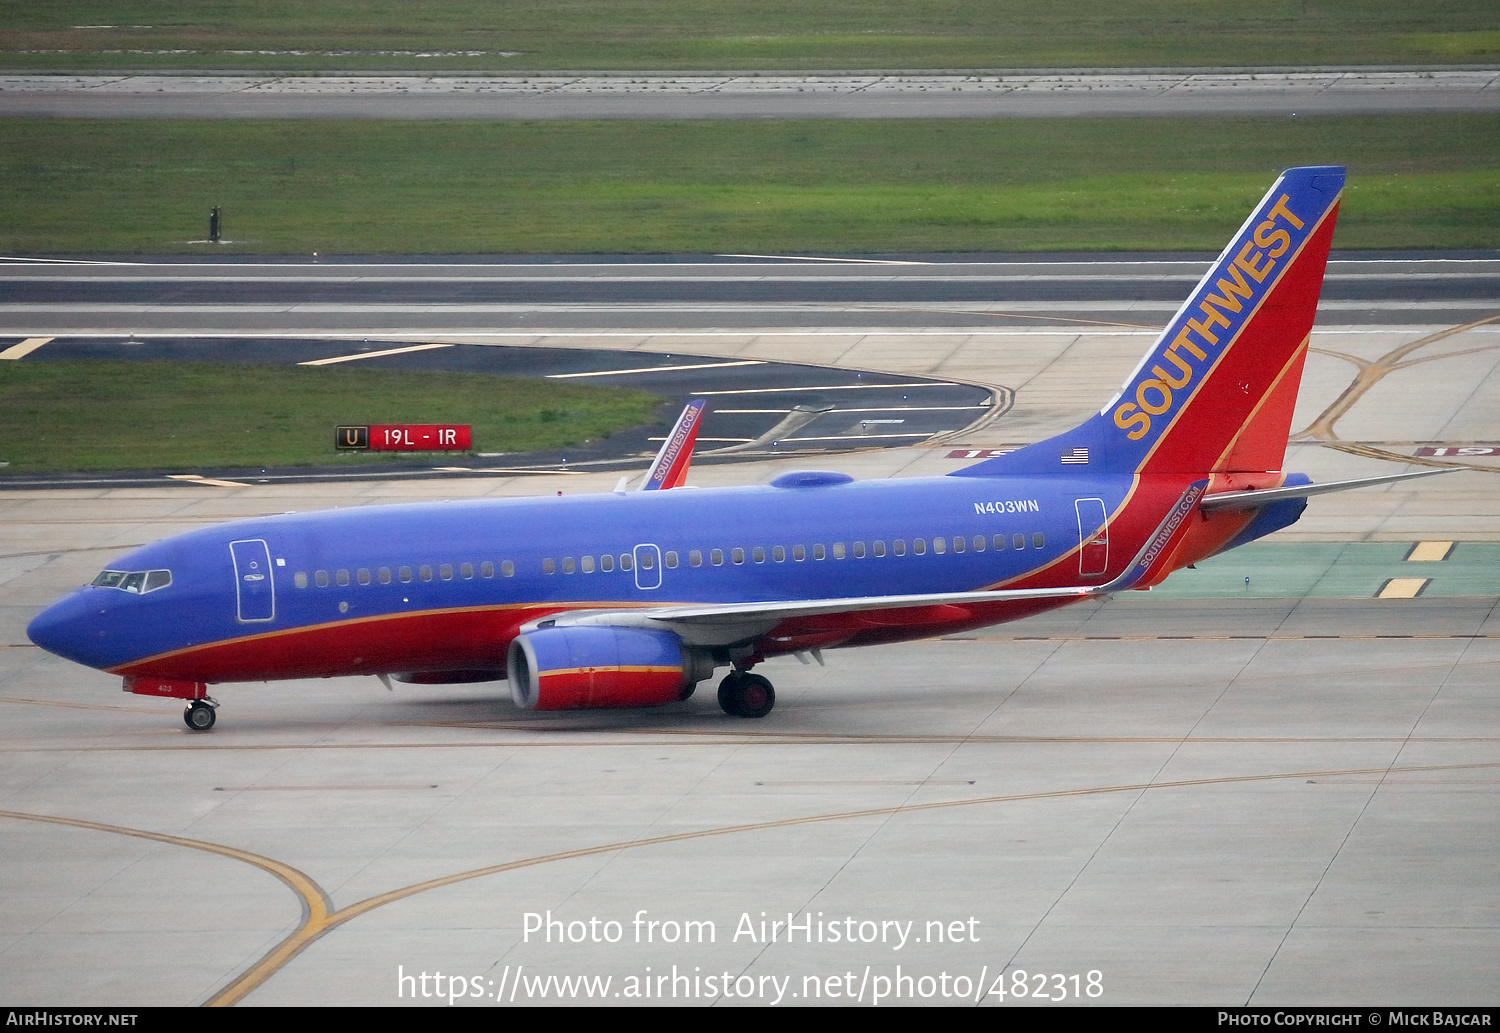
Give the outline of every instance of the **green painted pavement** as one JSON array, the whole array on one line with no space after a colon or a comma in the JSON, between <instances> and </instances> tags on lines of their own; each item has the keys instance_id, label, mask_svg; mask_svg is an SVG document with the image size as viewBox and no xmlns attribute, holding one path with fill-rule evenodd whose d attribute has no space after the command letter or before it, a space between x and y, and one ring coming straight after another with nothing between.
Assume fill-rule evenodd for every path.
<instances>
[{"instance_id":1,"label":"green painted pavement","mask_svg":"<svg viewBox=\"0 0 1500 1033\"><path fill-rule=\"evenodd\" d=\"M1500 597L1500 542L1458 542L1443 562L1409 562L1404 559L1415 543L1293 543L1255 542L1199 563L1196 568L1177 571L1154 592L1177 598L1279 598L1322 597L1373 598L1388 579L1415 577L1432 579L1422 592L1423 597Z\"/></svg>"}]
</instances>

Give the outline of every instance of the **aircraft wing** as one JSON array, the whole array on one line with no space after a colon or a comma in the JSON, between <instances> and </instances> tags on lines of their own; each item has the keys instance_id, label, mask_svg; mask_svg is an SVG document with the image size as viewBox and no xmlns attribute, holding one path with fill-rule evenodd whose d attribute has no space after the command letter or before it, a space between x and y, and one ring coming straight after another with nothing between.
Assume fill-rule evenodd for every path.
<instances>
[{"instance_id":1,"label":"aircraft wing","mask_svg":"<svg viewBox=\"0 0 1500 1033\"><path fill-rule=\"evenodd\" d=\"M1186 518L1196 507L1205 510L1259 507L1283 499L1304 497L1454 471L1441 469L1281 488L1205 495L1207 481L1196 481L1186 489L1124 571L1105 585L1075 585L963 592L673 606L641 611L634 617L672 627L688 638L701 639L712 635L715 628L749 635L754 629L765 630L786 619L827 614L947 606L1051 598L1074 598L1105 595L1159 582L1163 572L1159 568L1189 524ZM598 613L583 619L608 623L612 616Z\"/></svg>"},{"instance_id":2,"label":"aircraft wing","mask_svg":"<svg viewBox=\"0 0 1500 1033\"><path fill-rule=\"evenodd\" d=\"M1049 588L816 599L673 607L645 611L643 615L655 621L672 624L726 625L758 620L778 621L792 617L875 610L912 608L971 603L1050 598L1070 598L1101 594L1104 590L1098 586L1066 586Z\"/></svg>"},{"instance_id":3,"label":"aircraft wing","mask_svg":"<svg viewBox=\"0 0 1500 1033\"><path fill-rule=\"evenodd\" d=\"M1309 484L1270 489L1218 493L1207 496L1199 503L1202 509L1209 512L1221 509L1251 509L1284 499L1306 497L1410 479L1455 472L1458 468L1451 467L1317 484Z\"/></svg>"}]
</instances>

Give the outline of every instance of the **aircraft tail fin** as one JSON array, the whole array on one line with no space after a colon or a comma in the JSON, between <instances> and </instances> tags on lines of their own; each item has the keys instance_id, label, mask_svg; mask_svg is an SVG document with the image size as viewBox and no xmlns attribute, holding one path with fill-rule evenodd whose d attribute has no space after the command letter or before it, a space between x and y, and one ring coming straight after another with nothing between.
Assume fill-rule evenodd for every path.
<instances>
[{"instance_id":1,"label":"aircraft tail fin","mask_svg":"<svg viewBox=\"0 0 1500 1033\"><path fill-rule=\"evenodd\" d=\"M960 476L1100 470L1117 473L1197 474L1272 471L1281 467L1345 176L1342 166L1291 168L1278 179L1190 295L1127 380L1120 393L1096 416L1072 431L956 472Z\"/></svg>"},{"instance_id":2,"label":"aircraft tail fin","mask_svg":"<svg viewBox=\"0 0 1500 1033\"><path fill-rule=\"evenodd\" d=\"M706 399L691 400L679 416L664 442L647 474L640 490L664 490L679 487L684 483L691 464L692 454L706 406Z\"/></svg>"}]
</instances>

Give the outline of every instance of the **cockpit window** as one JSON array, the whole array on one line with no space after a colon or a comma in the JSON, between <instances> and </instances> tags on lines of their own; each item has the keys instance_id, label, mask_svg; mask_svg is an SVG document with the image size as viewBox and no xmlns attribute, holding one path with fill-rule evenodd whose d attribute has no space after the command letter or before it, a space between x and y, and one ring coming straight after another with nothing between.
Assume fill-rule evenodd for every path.
<instances>
[{"instance_id":1,"label":"cockpit window","mask_svg":"<svg viewBox=\"0 0 1500 1033\"><path fill-rule=\"evenodd\" d=\"M104 570L91 582L91 586L112 588L135 594L144 594L169 586L172 582L172 573L168 570L133 571Z\"/></svg>"}]
</instances>

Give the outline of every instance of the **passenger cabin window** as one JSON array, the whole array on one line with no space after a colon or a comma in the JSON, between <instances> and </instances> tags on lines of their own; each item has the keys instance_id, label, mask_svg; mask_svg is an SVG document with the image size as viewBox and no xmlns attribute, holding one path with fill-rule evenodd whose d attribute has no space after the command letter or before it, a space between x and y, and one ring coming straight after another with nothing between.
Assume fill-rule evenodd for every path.
<instances>
[{"instance_id":1,"label":"passenger cabin window","mask_svg":"<svg viewBox=\"0 0 1500 1033\"><path fill-rule=\"evenodd\" d=\"M359 568L356 575L358 583L363 586L367 586L371 584L372 580L371 570L365 568Z\"/></svg>"},{"instance_id":2,"label":"passenger cabin window","mask_svg":"<svg viewBox=\"0 0 1500 1033\"><path fill-rule=\"evenodd\" d=\"M599 562L600 570L604 572L611 572L614 568L614 561L613 556L608 553L600 557Z\"/></svg>"},{"instance_id":3,"label":"passenger cabin window","mask_svg":"<svg viewBox=\"0 0 1500 1033\"><path fill-rule=\"evenodd\" d=\"M793 546L793 559L798 562L805 561L807 553L806 548L802 545Z\"/></svg>"},{"instance_id":4,"label":"passenger cabin window","mask_svg":"<svg viewBox=\"0 0 1500 1033\"><path fill-rule=\"evenodd\" d=\"M677 568L679 560L678 555L675 551L667 551L664 557L665 566L673 569Z\"/></svg>"},{"instance_id":5,"label":"passenger cabin window","mask_svg":"<svg viewBox=\"0 0 1500 1033\"><path fill-rule=\"evenodd\" d=\"M973 549L977 552L981 552L985 551L986 543L986 538L982 535L974 535L972 541Z\"/></svg>"},{"instance_id":6,"label":"passenger cabin window","mask_svg":"<svg viewBox=\"0 0 1500 1033\"><path fill-rule=\"evenodd\" d=\"M920 538L913 541L913 552L917 555L924 555L926 552L926 540Z\"/></svg>"},{"instance_id":7,"label":"passenger cabin window","mask_svg":"<svg viewBox=\"0 0 1500 1033\"><path fill-rule=\"evenodd\" d=\"M933 552L940 555L946 553L946 540L940 537L934 538L932 544Z\"/></svg>"},{"instance_id":8,"label":"passenger cabin window","mask_svg":"<svg viewBox=\"0 0 1500 1033\"><path fill-rule=\"evenodd\" d=\"M1006 547L1006 537L1000 533L993 536L993 544L996 551L1003 551Z\"/></svg>"},{"instance_id":9,"label":"passenger cabin window","mask_svg":"<svg viewBox=\"0 0 1500 1033\"><path fill-rule=\"evenodd\" d=\"M841 560L845 558L846 552L844 543L840 543L833 544L832 550L833 558Z\"/></svg>"},{"instance_id":10,"label":"passenger cabin window","mask_svg":"<svg viewBox=\"0 0 1500 1033\"><path fill-rule=\"evenodd\" d=\"M960 536L953 539L953 551L956 553L962 553L965 551L967 543L963 537Z\"/></svg>"},{"instance_id":11,"label":"passenger cabin window","mask_svg":"<svg viewBox=\"0 0 1500 1033\"><path fill-rule=\"evenodd\" d=\"M485 578L492 578L495 570L494 565L492 561L483 561L480 565L480 575Z\"/></svg>"},{"instance_id":12,"label":"passenger cabin window","mask_svg":"<svg viewBox=\"0 0 1500 1033\"><path fill-rule=\"evenodd\" d=\"M854 558L865 558L866 554L866 549L864 541L855 541L852 546L852 550Z\"/></svg>"},{"instance_id":13,"label":"passenger cabin window","mask_svg":"<svg viewBox=\"0 0 1500 1033\"><path fill-rule=\"evenodd\" d=\"M445 564L439 566L439 578L445 581L453 579L453 568L451 564Z\"/></svg>"},{"instance_id":14,"label":"passenger cabin window","mask_svg":"<svg viewBox=\"0 0 1500 1033\"><path fill-rule=\"evenodd\" d=\"M1012 547L1017 550L1024 550L1026 546L1025 534L1014 534L1012 537Z\"/></svg>"},{"instance_id":15,"label":"passenger cabin window","mask_svg":"<svg viewBox=\"0 0 1500 1033\"><path fill-rule=\"evenodd\" d=\"M433 569L431 565L422 565L419 572L421 580L425 582L433 580Z\"/></svg>"},{"instance_id":16,"label":"passenger cabin window","mask_svg":"<svg viewBox=\"0 0 1500 1033\"><path fill-rule=\"evenodd\" d=\"M580 568L583 573L590 573L594 572L595 566L595 561L593 556L583 556L580 560Z\"/></svg>"},{"instance_id":17,"label":"passenger cabin window","mask_svg":"<svg viewBox=\"0 0 1500 1033\"><path fill-rule=\"evenodd\" d=\"M906 552L906 541L899 539L893 541L892 546L892 551L895 556L904 556Z\"/></svg>"},{"instance_id":18,"label":"passenger cabin window","mask_svg":"<svg viewBox=\"0 0 1500 1033\"><path fill-rule=\"evenodd\" d=\"M337 585L341 587L349 585L350 581L350 577L349 572L345 569L339 569L335 575L335 581Z\"/></svg>"},{"instance_id":19,"label":"passenger cabin window","mask_svg":"<svg viewBox=\"0 0 1500 1033\"><path fill-rule=\"evenodd\" d=\"M734 548L731 553L732 562L737 565L742 565L746 560L746 554L744 548Z\"/></svg>"},{"instance_id":20,"label":"passenger cabin window","mask_svg":"<svg viewBox=\"0 0 1500 1033\"><path fill-rule=\"evenodd\" d=\"M308 577L306 572L297 571L294 575L294 584L297 589L305 589L308 584Z\"/></svg>"},{"instance_id":21,"label":"passenger cabin window","mask_svg":"<svg viewBox=\"0 0 1500 1033\"><path fill-rule=\"evenodd\" d=\"M464 579L472 579L474 575L474 569L472 564L468 563L463 563L460 568L460 576Z\"/></svg>"},{"instance_id":22,"label":"passenger cabin window","mask_svg":"<svg viewBox=\"0 0 1500 1033\"><path fill-rule=\"evenodd\" d=\"M688 557L690 566L695 567L701 567L703 562L703 556L701 550L691 550Z\"/></svg>"},{"instance_id":23,"label":"passenger cabin window","mask_svg":"<svg viewBox=\"0 0 1500 1033\"><path fill-rule=\"evenodd\" d=\"M386 567L380 567L377 572L377 577L380 584L385 585L390 584L392 580L392 573L390 568Z\"/></svg>"},{"instance_id":24,"label":"passenger cabin window","mask_svg":"<svg viewBox=\"0 0 1500 1033\"><path fill-rule=\"evenodd\" d=\"M722 549L713 549L710 553L710 561L712 565L717 566L722 565L724 561L724 555Z\"/></svg>"},{"instance_id":25,"label":"passenger cabin window","mask_svg":"<svg viewBox=\"0 0 1500 1033\"><path fill-rule=\"evenodd\" d=\"M564 574L572 574L575 570L575 565L573 557L564 557L562 560L562 569Z\"/></svg>"},{"instance_id":26,"label":"passenger cabin window","mask_svg":"<svg viewBox=\"0 0 1500 1033\"><path fill-rule=\"evenodd\" d=\"M502 562L501 568L502 576L506 577L510 577L514 575L514 565L512 561L507 560Z\"/></svg>"},{"instance_id":27,"label":"passenger cabin window","mask_svg":"<svg viewBox=\"0 0 1500 1033\"><path fill-rule=\"evenodd\" d=\"M619 566L622 571L629 571L633 570L634 564L632 554L628 553L622 553L619 558Z\"/></svg>"},{"instance_id":28,"label":"passenger cabin window","mask_svg":"<svg viewBox=\"0 0 1500 1033\"><path fill-rule=\"evenodd\" d=\"M886 556L886 544L882 540L878 540L873 543L873 554L876 558L880 558Z\"/></svg>"},{"instance_id":29,"label":"passenger cabin window","mask_svg":"<svg viewBox=\"0 0 1500 1033\"><path fill-rule=\"evenodd\" d=\"M772 548L772 557L775 562L784 562L786 558L786 552L784 547L780 546L777 546Z\"/></svg>"},{"instance_id":30,"label":"passenger cabin window","mask_svg":"<svg viewBox=\"0 0 1500 1033\"><path fill-rule=\"evenodd\" d=\"M545 558L542 562L543 573L547 575L555 574L556 570L556 564L554 559L550 558Z\"/></svg>"},{"instance_id":31,"label":"passenger cabin window","mask_svg":"<svg viewBox=\"0 0 1500 1033\"><path fill-rule=\"evenodd\" d=\"M766 562L766 550L762 547L754 547L752 550L752 558L755 563L759 564Z\"/></svg>"},{"instance_id":32,"label":"passenger cabin window","mask_svg":"<svg viewBox=\"0 0 1500 1033\"><path fill-rule=\"evenodd\" d=\"M330 580L328 572L323 570L317 570L314 575L314 581L317 588L324 588L329 586Z\"/></svg>"},{"instance_id":33,"label":"passenger cabin window","mask_svg":"<svg viewBox=\"0 0 1500 1033\"><path fill-rule=\"evenodd\" d=\"M1035 532L1032 537L1032 547L1036 549L1041 549L1045 548L1045 535L1041 532Z\"/></svg>"}]
</instances>

